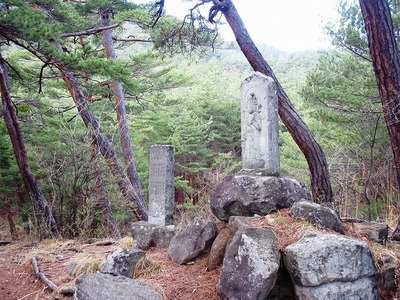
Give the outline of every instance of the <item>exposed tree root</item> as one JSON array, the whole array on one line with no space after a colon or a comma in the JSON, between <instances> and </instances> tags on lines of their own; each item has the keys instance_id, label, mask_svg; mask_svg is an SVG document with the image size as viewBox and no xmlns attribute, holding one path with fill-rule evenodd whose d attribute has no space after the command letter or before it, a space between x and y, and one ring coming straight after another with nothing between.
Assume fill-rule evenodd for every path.
<instances>
[{"instance_id":1,"label":"exposed tree root","mask_svg":"<svg viewBox=\"0 0 400 300\"><path fill-rule=\"evenodd\" d=\"M75 287L73 286L64 287L58 288L58 286L53 282L49 279L47 277L45 274L41 272L39 268L38 263L36 256L32 256L32 263L35 274L38 278L44 282L46 286L50 288L53 292L57 292L59 294L66 295L70 295L74 294L75 290Z\"/></svg>"}]
</instances>

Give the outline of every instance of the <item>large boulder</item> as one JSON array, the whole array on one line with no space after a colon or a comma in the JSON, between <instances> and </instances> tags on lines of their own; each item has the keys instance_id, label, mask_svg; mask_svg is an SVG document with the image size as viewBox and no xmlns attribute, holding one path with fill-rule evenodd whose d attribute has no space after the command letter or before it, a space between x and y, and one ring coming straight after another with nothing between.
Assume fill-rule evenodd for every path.
<instances>
[{"instance_id":1,"label":"large boulder","mask_svg":"<svg viewBox=\"0 0 400 300\"><path fill-rule=\"evenodd\" d=\"M284 263L296 286L296 295L298 299L378 299L377 292L374 283L373 277L376 270L371 253L367 244L363 241L348 237L338 235L317 233L307 231L299 241L286 247L283 251L284 255ZM360 298L355 298L350 295L359 295L364 295Z\"/></svg>"},{"instance_id":2,"label":"large boulder","mask_svg":"<svg viewBox=\"0 0 400 300\"><path fill-rule=\"evenodd\" d=\"M222 272L217 287L217 292L222 299L236 299L247 300L265 299L274 286L278 276L280 257L277 247L277 239L275 234L272 230L263 228L245 228L237 231L232 240L227 247L223 263Z\"/></svg>"},{"instance_id":3,"label":"large boulder","mask_svg":"<svg viewBox=\"0 0 400 300\"><path fill-rule=\"evenodd\" d=\"M296 287L296 299L303 300L334 300L341 299L345 300L349 299L360 300L377 300L381 299L375 287L374 283L373 278L369 277L365 277L352 282L335 282L327 283L323 285L316 287Z\"/></svg>"},{"instance_id":4,"label":"large boulder","mask_svg":"<svg viewBox=\"0 0 400 300\"><path fill-rule=\"evenodd\" d=\"M191 223L176 234L172 239L168 248L168 254L171 260L179 264L183 264L192 260L200 254L206 249L210 247L216 236L217 229L215 223L211 222L208 222L202 218L194 218Z\"/></svg>"},{"instance_id":5,"label":"large boulder","mask_svg":"<svg viewBox=\"0 0 400 300\"><path fill-rule=\"evenodd\" d=\"M94 274L86 274L78 277L75 283L76 287L74 297L75 300L144 300L142 299L151 300L162 300L161 295L157 292L149 285L143 282L131 279L124 276L115 276L107 274L96 273Z\"/></svg>"},{"instance_id":6,"label":"large boulder","mask_svg":"<svg viewBox=\"0 0 400 300\"><path fill-rule=\"evenodd\" d=\"M309 192L305 185L293 178L270 176L264 176L241 174L239 175L233 175L225 177L215 188L210 198L210 203L211 209L215 216L222 221L228 221L230 216L241 216L266 215L275 210L291 207L296 202L301 200L310 198Z\"/></svg>"},{"instance_id":7,"label":"large boulder","mask_svg":"<svg viewBox=\"0 0 400 300\"><path fill-rule=\"evenodd\" d=\"M343 230L340 219L334 210L328 207L315 203L308 201L300 201L295 203L294 203L290 210L290 215L299 218L304 219L320 228L330 229L343 234Z\"/></svg>"},{"instance_id":8,"label":"large boulder","mask_svg":"<svg viewBox=\"0 0 400 300\"><path fill-rule=\"evenodd\" d=\"M149 223L145 221L140 221L133 223L132 228L132 235L135 247L143 250L147 250L151 247L164 248L168 247L171 240L174 235L174 225L162 226Z\"/></svg>"},{"instance_id":9,"label":"large boulder","mask_svg":"<svg viewBox=\"0 0 400 300\"><path fill-rule=\"evenodd\" d=\"M146 252L139 249L128 249L118 248L112 252L107 255L105 259L101 262L100 267L100 273L106 273L114 275L120 275L125 276L129 278L132 278L137 262L141 259L145 257Z\"/></svg>"}]
</instances>

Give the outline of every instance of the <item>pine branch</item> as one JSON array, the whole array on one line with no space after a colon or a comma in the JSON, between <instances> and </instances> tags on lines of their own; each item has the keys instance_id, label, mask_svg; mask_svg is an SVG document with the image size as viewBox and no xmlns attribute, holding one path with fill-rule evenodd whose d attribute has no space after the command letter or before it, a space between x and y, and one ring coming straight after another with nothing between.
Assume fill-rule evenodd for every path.
<instances>
[{"instance_id":1,"label":"pine branch","mask_svg":"<svg viewBox=\"0 0 400 300\"><path fill-rule=\"evenodd\" d=\"M113 37L111 38L115 41L128 42L152 42L152 40L144 39L128 38L121 38Z\"/></svg>"},{"instance_id":2,"label":"pine branch","mask_svg":"<svg viewBox=\"0 0 400 300\"><path fill-rule=\"evenodd\" d=\"M112 29L117 27L121 24L118 23L103 27L93 28L86 30L78 32L70 33L65 33L60 35L61 38L70 37L80 36L96 34L106 30Z\"/></svg>"}]
</instances>

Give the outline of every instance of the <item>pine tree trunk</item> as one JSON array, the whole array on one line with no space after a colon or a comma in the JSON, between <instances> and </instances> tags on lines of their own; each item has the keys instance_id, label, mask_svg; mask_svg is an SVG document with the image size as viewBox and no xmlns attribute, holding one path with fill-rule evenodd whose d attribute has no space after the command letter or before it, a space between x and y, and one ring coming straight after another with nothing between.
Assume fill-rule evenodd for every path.
<instances>
[{"instance_id":1,"label":"pine tree trunk","mask_svg":"<svg viewBox=\"0 0 400 300\"><path fill-rule=\"evenodd\" d=\"M108 194L105 185L104 177L102 169L97 159L97 148L93 143L91 147L93 159L93 164L95 168L96 184L97 193L99 198L99 203L102 209L102 213L106 221L108 232L112 236L117 239L121 239L121 235L116 223L116 221L113 215L110 207Z\"/></svg>"},{"instance_id":2,"label":"pine tree trunk","mask_svg":"<svg viewBox=\"0 0 400 300\"><path fill-rule=\"evenodd\" d=\"M11 204L7 201L5 201L4 206L5 213L9 224L10 232L11 236L13 240L17 238L18 238L18 236L14 219L14 215L13 210Z\"/></svg>"},{"instance_id":3,"label":"pine tree trunk","mask_svg":"<svg viewBox=\"0 0 400 300\"><path fill-rule=\"evenodd\" d=\"M329 203L333 202L333 196L329 176L328 166L322 149L315 139L313 135L296 111L276 77L271 68L262 56L249 35L241 18L231 0L214 0L214 5L220 8L230 26L243 53L254 70L262 73L273 78L277 84L278 106L279 115L292 137L303 153L308 163L310 171L312 196L315 202Z\"/></svg>"},{"instance_id":4,"label":"pine tree trunk","mask_svg":"<svg viewBox=\"0 0 400 300\"><path fill-rule=\"evenodd\" d=\"M399 52L396 41L394 31L389 5L387 0L359 0L361 10L364 20L370 52L384 113L386 125L389 133L396 170L398 195L400 195L400 97L400 61ZM399 215L397 229L400 234L400 203L397 211Z\"/></svg>"},{"instance_id":5,"label":"pine tree trunk","mask_svg":"<svg viewBox=\"0 0 400 300\"><path fill-rule=\"evenodd\" d=\"M27 154L23 140L22 134L14 104L12 103L11 96L9 92L9 84L8 73L1 55L0 53L0 85L1 89L3 114L5 122L12 144L15 157L26 189L32 202L36 218L40 223L44 224L44 228L46 237L59 237L60 235L52 210L40 189L38 184L29 166L28 161Z\"/></svg>"},{"instance_id":6,"label":"pine tree trunk","mask_svg":"<svg viewBox=\"0 0 400 300\"><path fill-rule=\"evenodd\" d=\"M147 221L148 217L146 205L139 196L126 176L123 168L119 161L117 156L105 134L101 131L100 126L92 112L86 107L87 102L79 83L71 72L62 71L61 68L62 76L77 107L79 113L85 125L88 129L94 142L105 159L119 187L125 198L133 204L136 216L138 220Z\"/></svg>"},{"instance_id":7,"label":"pine tree trunk","mask_svg":"<svg viewBox=\"0 0 400 300\"><path fill-rule=\"evenodd\" d=\"M123 89L121 82L113 80L112 85L113 93L115 101L115 108L117 116L122 151L128 178L134 187L142 202L144 202L144 197L140 183L140 182L135 164L134 155L132 150L130 137L128 128L125 104ZM103 38L107 59L116 59L116 56L112 39L112 33L111 29L103 30ZM106 10L101 13L102 25L104 27L110 26L109 10Z\"/></svg>"}]
</instances>

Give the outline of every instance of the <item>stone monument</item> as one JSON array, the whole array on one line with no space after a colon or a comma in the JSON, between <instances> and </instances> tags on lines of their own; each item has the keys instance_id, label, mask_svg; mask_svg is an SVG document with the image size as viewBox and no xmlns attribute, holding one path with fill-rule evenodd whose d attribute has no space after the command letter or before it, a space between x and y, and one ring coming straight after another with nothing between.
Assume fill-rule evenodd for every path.
<instances>
[{"instance_id":1,"label":"stone monument","mask_svg":"<svg viewBox=\"0 0 400 300\"><path fill-rule=\"evenodd\" d=\"M277 88L273 79L259 72L256 72L245 79L241 86L241 134L242 156L242 163L243 173L248 171L259 173L266 176L280 176L280 167L278 137L278 107Z\"/></svg>"},{"instance_id":2,"label":"stone monument","mask_svg":"<svg viewBox=\"0 0 400 300\"><path fill-rule=\"evenodd\" d=\"M148 223L164 226L173 225L173 216L175 208L174 177L174 160L173 147L169 145L154 145L150 147L149 188L149 212Z\"/></svg>"}]
</instances>

